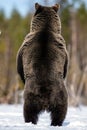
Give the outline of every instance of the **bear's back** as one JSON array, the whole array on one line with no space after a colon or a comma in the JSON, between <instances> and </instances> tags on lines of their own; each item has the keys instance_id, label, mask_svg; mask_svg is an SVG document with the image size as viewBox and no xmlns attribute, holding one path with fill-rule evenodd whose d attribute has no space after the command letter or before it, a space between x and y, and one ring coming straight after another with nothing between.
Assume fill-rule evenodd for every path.
<instances>
[{"instance_id":1,"label":"bear's back","mask_svg":"<svg viewBox=\"0 0 87 130\"><path fill-rule=\"evenodd\" d=\"M61 73L61 74L63 73L63 69L65 61L65 59L64 59L66 54L64 46L64 44L62 44L62 39L63 41L62 37L58 37L58 35L56 36L53 32L49 31L39 31L41 32L37 32L33 34L33 35L28 38L30 39L26 38L27 40L25 48L23 53L24 53L23 56L24 54L23 58L24 70L25 77L27 77L31 75L38 76L40 75L40 78L43 77L42 79L48 76L49 79L49 76L53 74L53 75L57 73Z\"/></svg>"}]
</instances>

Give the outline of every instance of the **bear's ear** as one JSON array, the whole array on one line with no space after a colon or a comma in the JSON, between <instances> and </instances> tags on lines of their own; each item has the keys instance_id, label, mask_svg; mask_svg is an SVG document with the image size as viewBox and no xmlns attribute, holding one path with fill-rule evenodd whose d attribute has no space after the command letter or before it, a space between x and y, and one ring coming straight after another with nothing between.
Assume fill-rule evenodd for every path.
<instances>
[{"instance_id":1,"label":"bear's ear","mask_svg":"<svg viewBox=\"0 0 87 130\"><path fill-rule=\"evenodd\" d=\"M59 4L56 4L53 6L52 7L56 13L59 9L60 7L60 5Z\"/></svg>"},{"instance_id":2,"label":"bear's ear","mask_svg":"<svg viewBox=\"0 0 87 130\"><path fill-rule=\"evenodd\" d=\"M35 3L35 8L37 11L40 6L38 3Z\"/></svg>"},{"instance_id":3,"label":"bear's ear","mask_svg":"<svg viewBox=\"0 0 87 130\"><path fill-rule=\"evenodd\" d=\"M43 6L42 6L37 3L35 3L35 7L36 11L35 15L39 13L43 10Z\"/></svg>"}]
</instances>

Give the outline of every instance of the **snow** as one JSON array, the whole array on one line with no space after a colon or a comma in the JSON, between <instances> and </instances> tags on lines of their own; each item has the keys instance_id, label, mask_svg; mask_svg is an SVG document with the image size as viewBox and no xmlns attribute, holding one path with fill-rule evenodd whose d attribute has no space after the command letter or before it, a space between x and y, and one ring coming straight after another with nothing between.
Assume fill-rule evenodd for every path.
<instances>
[{"instance_id":1,"label":"snow","mask_svg":"<svg viewBox=\"0 0 87 130\"><path fill-rule=\"evenodd\" d=\"M0 105L0 130L87 130L87 107L83 106L81 106L77 108L69 107L68 110L66 118L63 124L64 125L60 127L56 126L57 127L50 126L50 121L51 123L50 117L50 113L45 112L43 113L39 116L39 120L37 125L33 125L32 123L26 123L24 122L23 113L23 106L21 105L8 105L4 104L6 105Z\"/></svg>"}]
</instances>

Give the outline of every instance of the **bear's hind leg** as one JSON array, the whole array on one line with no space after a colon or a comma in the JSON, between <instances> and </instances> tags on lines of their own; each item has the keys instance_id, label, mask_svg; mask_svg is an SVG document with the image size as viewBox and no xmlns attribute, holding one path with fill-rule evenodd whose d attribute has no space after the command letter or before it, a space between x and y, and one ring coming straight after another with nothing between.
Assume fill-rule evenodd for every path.
<instances>
[{"instance_id":1,"label":"bear's hind leg","mask_svg":"<svg viewBox=\"0 0 87 130\"><path fill-rule=\"evenodd\" d=\"M24 118L26 123L33 122L31 123L36 124L38 119L37 113L34 106L29 104L25 102L24 105Z\"/></svg>"},{"instance_id":2,"label":"bear's hind leg","mask_svg":"<svg viewBox=\"0 0 87 130\"><path fill-rule=\"evenodd\" d=\"M53 107L53 109L51 111L51 125L54 126L62 126L62 124L65 118L67 110L66 106L63 106L59 105L55 107Z\"/></svg>"},{"instance_id":3,"label":"bear's hind leg","mask_svg":"<svg viewBox=\"0 0 87 130\"><path fill-rule=\"evenodd\" d=\"M34 123L32 124L37 124L38 118L38 114L39 114L41 110L39 104L38 105L38 100L36 100L33 96L32 98L25 100L24 105L24 116L25 122L29 123L30 122Z\"/></svg>"},{"instance_id":4,"label":"bear's hind leg","mask_svg":"<svg viewBox=\"0 0 87 130\"><path fill-rule=\"evenodd\" d=\"M68 101L68 97L67 92L64 86L64 84L62 85L63 87L62 88L64 89L59 90L59 87L57 91L55 88L54 88L52 92L51 98L50 99L50 103L49 110L51 113L51 125L55 126L59 125L57 126L61 126L65 118L67 111Z\"/></svg>"}]
</instances>

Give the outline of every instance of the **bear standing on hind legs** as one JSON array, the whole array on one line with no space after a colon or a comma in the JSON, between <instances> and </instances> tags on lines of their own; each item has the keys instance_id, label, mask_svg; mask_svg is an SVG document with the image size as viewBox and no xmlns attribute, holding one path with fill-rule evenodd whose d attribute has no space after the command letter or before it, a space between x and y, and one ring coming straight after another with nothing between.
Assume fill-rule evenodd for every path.
<instances>
[{"instance_id":1,"label":"bear standing on hind legs","mask_svg":"<svg viewBox=\"0 0 87 130\"><path fill-rule=\"evenodd\" d=\"M46 110L51 113L51 125L56 126L61 126L65 118L67 111L67 103L68 105L67 96L67 92L64 84L64 80L66 76L67 70L68 59L65 42L62 36L61 35L61 22L57 12L59 8L59 5L57 4L51 7L47 7L40 5L37 2L35 5L36 11L32 19L30 33L26 36L24 41L19 50L17 56L17 70L21 78L25 85L24 88L24 116L25 122L31 122L34 124L36 124L38 120L38 116L42 111Z\"/></svg>"}]
</instances>

